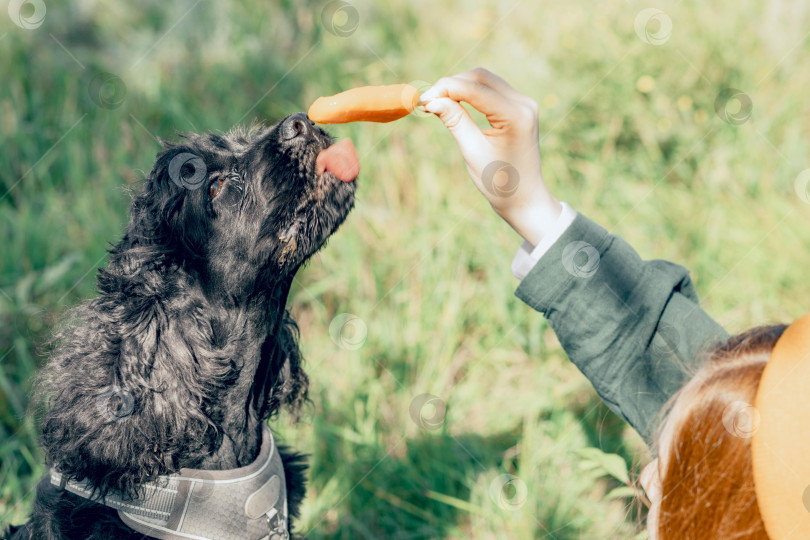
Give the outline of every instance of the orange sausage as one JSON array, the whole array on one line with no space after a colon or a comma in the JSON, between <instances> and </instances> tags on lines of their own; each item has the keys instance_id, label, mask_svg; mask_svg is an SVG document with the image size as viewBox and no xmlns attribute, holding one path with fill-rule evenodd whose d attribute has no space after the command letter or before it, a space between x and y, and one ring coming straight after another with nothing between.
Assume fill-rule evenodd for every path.
<instances>
[{"instance_id":1,"label":"orange sausage","mask_svg":"<svg viewBox=\"0 0 810 540\"><path fill-rule=\"evenodd\" d=\"M389 122L403 117L411 113L419 100L419 91L414 87L407 84L397 84L393 85L357 87L331 96L318 98L310 107L307 114L312 121L324 124L345 123L359 121L382 122Z\"/></svg>"}]
</instances>

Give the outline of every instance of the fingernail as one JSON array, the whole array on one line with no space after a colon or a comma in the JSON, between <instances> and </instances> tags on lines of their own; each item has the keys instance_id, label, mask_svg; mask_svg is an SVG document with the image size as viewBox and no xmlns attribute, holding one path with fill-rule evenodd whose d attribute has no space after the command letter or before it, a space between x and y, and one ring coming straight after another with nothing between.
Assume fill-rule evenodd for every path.
<instances>
[{"instance_id":1,"label":"fingernail","mask_svg":"<svg viewBox=\"0 0 810 540\"><path fill-rule=\"evenodd\" d=\"M424 106L424 109L428 112L440 115L445 111L445 103L441 99L437 99L432 101L428 101Z\"/></svg>"}]
</instances>

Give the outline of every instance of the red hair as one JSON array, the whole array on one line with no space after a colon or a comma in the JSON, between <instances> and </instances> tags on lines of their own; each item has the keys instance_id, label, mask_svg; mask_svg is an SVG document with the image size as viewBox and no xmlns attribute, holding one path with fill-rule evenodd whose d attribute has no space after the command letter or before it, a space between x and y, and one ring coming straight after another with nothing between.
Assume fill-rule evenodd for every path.
<instances>
[{"instance_id":1,"label":"red hair","mask_svg":"<svg viewBox=\"0 0 810 540\"><path fill-rule=\"evenodd\" d=\"M758 424L758 415L753 405L761 376L775 344L787 326L779 325L754 328L732 338L710 351L706 361L693 377L672 399L673 406L662 429L672 434L660 447L667 459L659 461L662 495L658 524L658 535L661 540L679 540L721 538L725 540L742 539L768 539L757 505L753 479L750 438Z\"/></svg>"}]
</instances>

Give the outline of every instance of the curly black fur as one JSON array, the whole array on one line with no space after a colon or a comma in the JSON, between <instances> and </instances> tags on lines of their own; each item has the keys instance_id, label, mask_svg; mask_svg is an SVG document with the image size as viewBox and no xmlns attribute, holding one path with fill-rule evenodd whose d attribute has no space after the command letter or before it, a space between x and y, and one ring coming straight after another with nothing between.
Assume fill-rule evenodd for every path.
<instances>
[{"instance_id":1,"label":"curly black fur","mask_svg":"<svg viewBox=\"0 0 810 540\"><path fill-rule=\"evenodd\" d=\"M200 469L229 469L246 465L257 457L261 440L261 424L284 407L297 416L306 400L308 383L297 344L297 327L285 307L294 273L341 224L352 207L355 185L315 171L315 156L333 140L299 112L272 126L221 134L185 135L181 143L165 143L142 190L132 201L129 224L120 242L111 249L108 265L97 273L98 296L68 313L69 325L56 336L52 354L36 385L46 405L41 440L48 465L77 480L88 479L101 495L112 491L136 496L140 484L157 475L174 473L182 467ZM12 538L71 539L143 538L124 527L113 510L51 487L46 476L39 484L31 521ZM303 456L282 448L291 514L295 516L305 492Z\"/></svg>"}]
</instances>

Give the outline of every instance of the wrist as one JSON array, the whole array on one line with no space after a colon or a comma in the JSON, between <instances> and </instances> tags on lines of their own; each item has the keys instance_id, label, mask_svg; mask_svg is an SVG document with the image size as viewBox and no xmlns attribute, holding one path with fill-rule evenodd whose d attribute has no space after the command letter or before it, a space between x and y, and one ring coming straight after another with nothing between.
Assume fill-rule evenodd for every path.
<instances>
[{"instance_id":1,"label":"wrist","mask_svg":"<svg viewBox=\"0 0 810 540\"><path fill-rule=\"evenodd\" d=\"M504 211L496 211L521 237L533 246L537 246L542 239L555 225L562 212L562 204L549 194L545 199L525 204L521 204Z\"/></svg>"}]
</instances>

